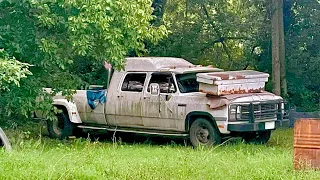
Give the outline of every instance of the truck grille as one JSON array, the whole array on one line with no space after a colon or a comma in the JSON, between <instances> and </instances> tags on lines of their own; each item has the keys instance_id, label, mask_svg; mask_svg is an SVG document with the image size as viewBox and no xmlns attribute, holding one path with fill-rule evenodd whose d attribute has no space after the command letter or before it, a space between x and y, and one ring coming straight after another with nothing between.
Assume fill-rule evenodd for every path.
<instances>
[{"instance_id":1,"label":"truck grille","mask_svg":"<svg viewBox=\"0 0 320 180\"><path fill-rule=\"evenodd\" d=\"M263 104L252 104L253 111L253 115L255 120L260 120L273 119L277 118L278 104L275 103L271 104L265 104L261 103ZM247 105L240 105L240 119L238 120L249 120L250 116L250 105L246 104Z\"/></svg>"},{"instance_id":2,"label":"truck grille","mask_svg":"<svg viewBox=\"0 0 320 180\"><path fill-rule=\"evenodd\" d=\"M229 105L229 115L228 120L231 121L248 121L252 123L256 121L271 120L279 120L288 119L289 117L289 104L281 100L271 100L269 101L262 101L238 103L233 103Z\"/></svg>"}]
</instances>

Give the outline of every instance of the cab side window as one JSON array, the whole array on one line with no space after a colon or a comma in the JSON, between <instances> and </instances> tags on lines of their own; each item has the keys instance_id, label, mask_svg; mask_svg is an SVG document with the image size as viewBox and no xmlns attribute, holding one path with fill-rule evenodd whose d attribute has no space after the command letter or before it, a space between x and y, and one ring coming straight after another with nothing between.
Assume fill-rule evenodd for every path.
<instances>
[{"instance_id":1,"label":"cab side window","mask_svg":"<svg viewBox=\"0 0 320 180\"><path fill-rule=\"evenodd\" d=\"M140 92L142 92L144 85L145 80L146 78L146 74L144 73L130 73L132 74L127 74L123 82L121 89L123 91Z\"/></svg>"},{"instance_id":2,"label":"cab side window","mask_svg":"<svg viewBox=\"0 0 320 180\"><path fill-rule=\"evenodd\" d=\"M155 83L159 84L160 89L160 93L174 93L176 92L176 88L174 82L174 80L172 74L157 73L153 73L150 80L148 87L149 87L151 83ZM148 92L150 92L150 88L148 88Z\"/></svg>"}]
</instances>

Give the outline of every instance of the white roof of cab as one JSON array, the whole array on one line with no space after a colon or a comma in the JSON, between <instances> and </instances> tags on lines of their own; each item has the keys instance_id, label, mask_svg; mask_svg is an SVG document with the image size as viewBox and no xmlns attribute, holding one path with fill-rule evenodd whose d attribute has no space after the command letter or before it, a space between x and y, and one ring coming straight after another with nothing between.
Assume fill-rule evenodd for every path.
<instances>
[{"instance_id":1,"label":"white roof of cab","mask_svg":"<svg viewBox=\"0 0 320 180\"><path fill-rule=\"evenodd\" d=\"M126 62L125 71L147 71L151 72L156 71L168 71L177 73L181 74L191 72L207 72L220 71L224 71L221 69L210 67L197 66L181 58L165 57L129 57L131 58L126 58Z\"/></svg>"}]
</instances>

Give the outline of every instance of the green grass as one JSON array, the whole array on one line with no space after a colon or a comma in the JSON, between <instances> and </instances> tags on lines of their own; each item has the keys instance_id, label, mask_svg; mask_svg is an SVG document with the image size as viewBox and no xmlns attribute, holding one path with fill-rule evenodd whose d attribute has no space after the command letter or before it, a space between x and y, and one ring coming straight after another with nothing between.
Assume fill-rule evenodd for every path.
<instances>
[{"instance_id":1,"label":"green grass","mask_svg":"<svg viewBox=\"0 0 320 180\"><path fill-rule=\"evenodd\" d=\"M0 151L0 179L238 179L320 179L320 171L294 171L292 162L293 152L292 144L293 142L293 132L291 128L284 130L278 130L273 133L272 138L266 145L250 145L244 144L239 140L233 140L221 146L208 149L194 149L181 143L164 143L160 144L144 143L139 144L107 141L91 141L82 139L78 139L71 141L62 141L54 140L19 131L7 131L9 138L13 144L13 152Z\"/></svg>"}]
</instances>

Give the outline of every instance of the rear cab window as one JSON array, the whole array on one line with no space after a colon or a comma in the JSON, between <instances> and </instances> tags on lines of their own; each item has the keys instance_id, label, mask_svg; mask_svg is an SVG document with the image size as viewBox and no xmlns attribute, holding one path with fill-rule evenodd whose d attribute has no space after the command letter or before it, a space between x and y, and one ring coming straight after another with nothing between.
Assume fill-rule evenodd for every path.
<instances>
[{"instance_id":1,"label":"rear cab window","mask_svg":"<svg viewBox=\"0 0 320 180\"><path fill-rule=\"evenodd\" d=\"M144 87L144 85L146 78L146 73L127 73L121 86L121 91L128 92L142 92Z\"/></svg>"}]
</instances>

